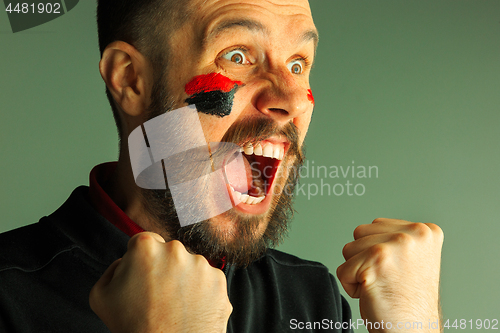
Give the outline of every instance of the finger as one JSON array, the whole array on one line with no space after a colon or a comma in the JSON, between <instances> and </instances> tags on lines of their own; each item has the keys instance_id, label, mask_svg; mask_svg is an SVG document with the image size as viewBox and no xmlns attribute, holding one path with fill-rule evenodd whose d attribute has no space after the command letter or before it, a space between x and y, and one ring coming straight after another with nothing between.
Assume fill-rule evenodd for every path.
<instances>
[{"instance_id":1,"label":"finger","mask_svg":"<svg viewBox=\"0 0 500 333\"><path fill-rule=\"evenodd\" d=\"M386 233L390 232L394 232L403 231L411 222L406 221L402 220L391 219L381 218L377 218L370 224L364 224L360 225L354 230L353 235L355 240L370 235Z\"/></svg>"},{"instance_id":2,"label":"finger","mask_svg":"<svg viewBox=\"0 0 500 333\"><path fill-rule=\"evenodd\" d=\"M110 283L114 276L116 269L120 263L122 258L118 258L120 259L115 260L106 270L93 287L97 289L100 290L104 289Z\"/></svg>"},{"instance_id":3,"label":"finger","mask_svg":"<svg viewBox=\"0 0 500 333\"><path fill-rule=\"evenodd\" d=\"M97 283L98 283L103 287L107 286L110 283L114 276L116 270L121 261L121 257L120 259L115 260L106 270L98 281Z\"/></svg>"},{"instance_id":4,"label":"finger","mask_svg":"<svg viewBox=\"0 0 500 333\"><path fill-rule=\"evenodd\" d=\"M389 258L389 247L385 244L376 244L355 255L337 268L337 276L345 290L352 298L360 298L360 293L362 288L366 288L372 285L376 279L376 270L372 268L376 267L376 265Z\"/></svg>"},{"instance_id":5,"label":"finger","mask_svg":"<svg viewBox=\"0 0 500 333\"><path fill-rule=\"evenodd\" d=\"M361 287L356 277L356 273L360 266L360 261L355 260L355 258L352 258L352 261L346 261L341 265L337 267L336 274L339 281L346 292L350 297L355 298L359 298L360 292L359 288ZM359 253L358 256L362 256Z\"/></svg>"},{"instance_id":6,"label":"finger","mask_svg":"<svg viewBox=\"0 0 500 333\"><path fill-rule=\"evenodd\" d=\"M394 233L385 233L369 235L363 237L351 242L347 243L342 250L342 253L346 261L348 260L357 254L375 245L384 243L391 242L401 243L408 242L411 236L402 232L398 232Z\"/></svg>"},{"instance_id":7,"label":"finger","mask_svg":"<svg viewBox=\"0 0 500 333\"><path fill-rule=\"evenodd\" d=\"M356 240L373 234L386 233L404 233L410 235L416 239L427 239L429 240L435 238L443 240L443 233L440 227L432 223L427 223L411 222L402 220L382 219L376 219L372 224L359 226L354 234Z\"/></svg>"},{"instance_id":8,"label":"finger","mask_svg":"<svg viewBox=\"0 0 500 333\"><path fill-rule=\"evenodd\" d=\"M373 224L382 223L396 224L405 225L411 223L410 221L400 219L384 218L377 218L372 221Z\"/></svg>"},{"instance_id":9,"label":"finger","mask_svg":"<svg viewBox=\"0 0 500 333\"><path fill-rule=\"evenodd\" d=\"M92 288L89 297L89 301L92 311L93 309L94 313L101 303L101 297L105 289L109 284L113 278L116 269L121 262L121 258L119 258L110 265L99 279Z\"/></svg>"}]
</instances>

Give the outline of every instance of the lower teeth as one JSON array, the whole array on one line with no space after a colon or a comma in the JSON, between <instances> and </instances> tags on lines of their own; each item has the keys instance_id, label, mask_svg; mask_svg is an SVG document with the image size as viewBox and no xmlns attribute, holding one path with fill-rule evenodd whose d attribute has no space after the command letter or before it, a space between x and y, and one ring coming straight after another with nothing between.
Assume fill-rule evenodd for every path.
<instances>
[{"instance_id":1,"label":"lower teeth","mask_svg":"<svg viewBox=\"0 0 500 333\"><path fill-rule=\"evenodd\" d=\"M243 194L233 189L232 190L233 192L235 197L242 203L254 205L259 203L263 201L265 197L265 195L264 195L257 197L252 196L247 194Z\"/></svg>"}]
</instances>

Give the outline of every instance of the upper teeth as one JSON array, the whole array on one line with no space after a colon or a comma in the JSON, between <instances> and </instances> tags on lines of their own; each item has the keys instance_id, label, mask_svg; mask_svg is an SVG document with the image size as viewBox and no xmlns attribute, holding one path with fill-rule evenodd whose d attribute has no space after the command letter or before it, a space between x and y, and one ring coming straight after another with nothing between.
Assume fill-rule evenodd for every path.
<instances>
[{"instance_id":1,"label":"upper teeth","mask_svg":"<svg viewBox=\"0 0 500 333\"><path fill-rule=\"evenodd\" d=\"M254 155L267 157L282 160L284 155L284 143L275 144L268 142L266 142L263 148L262 145L259 141L254 147L252 143L247 143L243 148L243 150L246 155L250 155L254 154Z\"/></svg>"}]
</instances>

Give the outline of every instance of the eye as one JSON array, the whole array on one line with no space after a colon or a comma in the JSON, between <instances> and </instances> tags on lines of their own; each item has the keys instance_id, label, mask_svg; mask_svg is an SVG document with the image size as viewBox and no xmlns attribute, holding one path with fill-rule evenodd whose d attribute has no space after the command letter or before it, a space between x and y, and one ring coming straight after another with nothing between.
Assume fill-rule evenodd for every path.
<instances>
[{"instance_id":1,"label":"eye","mask_svg":"<svg viewBox=\"0 0 500 333\"><path fill-rule=\"evenodd\" d=\"M238 49L227 52L221 57L237 64L244 64L248 63L248 62L244 53L242 50L241 50Z\"/></svg>"},{"instance_id":2,"label":"eye","mask_svg":"<svg viewBox=\"0 0 500 333\"><path fill-rule=\"evenodd\" d=\"M292 74L301 74L303 71L303 65L301 60L295 60L291 62L287 65L287 66L289 70Z\"/></svg>"}]
</instances>

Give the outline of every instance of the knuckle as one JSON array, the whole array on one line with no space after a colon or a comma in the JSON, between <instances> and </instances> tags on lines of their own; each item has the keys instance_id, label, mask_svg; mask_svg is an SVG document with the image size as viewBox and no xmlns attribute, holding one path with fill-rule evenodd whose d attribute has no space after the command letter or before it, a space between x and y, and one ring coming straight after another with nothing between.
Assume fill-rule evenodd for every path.
<instances>
[{"instance_id":1,"label":"knuckle","mask_svg":"<svg viewBox=\"0 0 500 333\"><path fill-rule=\"evenodd\" d=\"M229 297L227 300L227 315L230 315L232 313L233 309L233 307L229 300Z\"/></svg>"},{"instance_id":2,"label":"knuckle","mask_svg":"<svg viewBox=\"0 0 500 333\"><path fill-rule=\"evenodd\" d=\"M222 317L227 318L230 316L233 310L232 304L230 302L228 297L226 297L226 298L221 305L221 313Z\"/></svg>"},{"instance_id":3,"label":"knuckle","mask_svg":"<svg viewBox=\"0 0 500 333\"><path fill-rule=\"evenodd\" d=\"M189 254L184 246L180 241L176 240L173 240L168 242L165 246L167 255L168 255L169 260L176 262L177 264L182 263L186 263Z\"/></svg>"},{"instance_id":4,"label":"knuckle","mask_svg":"<svg viewBox=\"0 0 500 333\"><path fill-rule=\"evenodd\" d=\"M128 243L128 248L131 249L142 247L146 247L150 246L151 243L155 242L155 239L150 234L146 232L142 232L135 235L131 238L130 239Z\"/></svg>"},{"instance_id":5,"label":"knuckle","mask_svg":"<svg viewBox=\"0 0 500 333\"><path fill-rule=\"evenodd\" d=\"M128 247L127 255L134 260L140 260L141 263L146 263L154 259L158 255L159 249L159 243L150 235L141 233L134 236L129 240Z\"/></svg>"},{"instance_id":6,"label":"knuckle","mask_svg":"<svg viewBox=\"0 0 500 333\"><path fill-rule=\"evenodd\" d=\"M137 235L132 236L129 240L127 244L128 251L136 247L137 245L140 234L135 234Z\"/></svg>"},{"instance_id":7,"label":"knuckle","mask_svg":"<svg viewBox=\"0 0 500 333\"><path fill-rule=\"evenodd\" d=\"M390 255L390 251L387 245L385 244L374 244L370 249L370 256L376 259L377 262L382 262L386 260L389 256Z\"/></svg>"},{"instance_id":8,"label":"knuckle","mask_svg":"<svg viewBox=\"0 0 500 333\"><path fill-rule=\"evenodd\" d=\"M138 238L137 245L137 249L142 253L140 254L153 256L156 255L158 248L157 243L151 236L147 235L143 235Z\"/></svg>"},{"instance_id":9,"label":"knuckle","mask_svg":"<svg viewBox=\"0 0 500 333\"><path fill-rule=\"evenodd\" d=\"M215 279L218 284L219 287L223 288L223 290L226 290L227 286L227 283L225 275L221 270L217 269L215 269Z\"/></svg>"},{"instance_id":10,"label":"knuckle","mask_svg":"<svg viewBox=\"0 0 500 333\"><path fill-rule=\"evenodd\" d=\"M409 234L402 232L398 232L400 233L396 233L391 237L393 241L399 244L407 244L413 241L413 239Z\"/></svg>"},{"instance_id":11,"label":"knuckle","mask_svg":"<svg viewBox=\"0 0 500 333\"><path fill-rule=\"evenodd\" d=\"M169 252L177 254L186 253L187 253L187 251L183 244L179 241L177 240L173 240L166 243L166 247Z\"/></svg>"},{"instance_id":12,"label":"knuckle","mask_svg":"<svg viewBox=\"0 0 500 333\"><path fill-rule=\"evenodd\" d=\"M210 266L207 260L204 256L198 254L194 254L192 258L194 262L197 266L199 266L203 268L207 268L210 267Z\"/></svg>"},{"instance_id":13,"label":"knuckle","mask_svg":"<svg viewBox=\"0 0 500 333\"><path fill-rule=\"evenodd\" d=\"M415 234L416 236L425 238L430 236L431 234L431 230L426 224L422 223L413 223L408 226L411 233Z\"/></svg>"},{"instance_id":14,"label":"knuckle","mask_svg":"<svg viewBox=\"0 0 500 333\"><path fill-rule=\"evenodd\" d=\"M374 223L381 223L385 221L387 219L383 218L380 217L375 219L371 222Z\"/></svg>"},{"instance_id":15,"label":"knuckle","mask_svg":"<svg viewBox=\"0 0 500 333\"><path fill-rule=\"evenodd\" d=\"M211 266L207 259L204 256L196 254L195 255L191 255L190 260L191 258L194 269L200 274L203 274L207 276L211 276L209 275L214 273L211 272L215 272L219 271L224 275L221 270L218 269Z\"/></svg>"},{"instance_id":16,"label":"knuckle","mask_svg":"<svg viewBox=\"0 0 500 333\"><path fill-rule=\"evenodd\" d=\"M178 250L185 249L184 245L179 241L177 240L172 240L167 243L167 246L174 250Z\"/></svg>"},{"instance_id":17,"label":"knuckle","mask_svg":"<svg viewBox=\"0 0 500 333\"><path fill-rule=\"evenodd\" d=\"M436 237L442 241L444 238L444 233L442 229L437 225L433 223L426 223L427 226L432 232Z\"/></svg>"}]
</instances>

